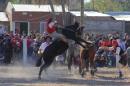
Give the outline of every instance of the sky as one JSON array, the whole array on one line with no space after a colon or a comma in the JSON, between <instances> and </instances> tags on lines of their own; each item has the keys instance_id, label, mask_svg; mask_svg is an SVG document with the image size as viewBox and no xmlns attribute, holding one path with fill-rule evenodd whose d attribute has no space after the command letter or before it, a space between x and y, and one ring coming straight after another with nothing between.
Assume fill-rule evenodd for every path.
<instances>
[{"instance_id":1,"label":"sky","mask_svg":"<svg viewBox=\"0 0 130 86\"><path fill-rule=\"evenodd\" d=\"M92 1L90 0L84 0L85 3L88 2Z\"/></svg>"}]
</instances>

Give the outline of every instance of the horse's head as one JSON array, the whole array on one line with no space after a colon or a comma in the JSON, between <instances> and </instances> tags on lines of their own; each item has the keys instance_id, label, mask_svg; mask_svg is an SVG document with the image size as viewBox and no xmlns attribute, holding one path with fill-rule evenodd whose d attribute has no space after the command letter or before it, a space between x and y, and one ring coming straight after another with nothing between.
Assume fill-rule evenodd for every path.
<instances>
[{"instance_id":1,"label":"horse's head","mask_svg":"<svg viewBox=\"0 0 130 86\"><path fill-rule=\"evenodd\" d=\"M80 26L79 22L76 21L73 26L74 26L75 29L78 29L79 25Z\"/></svg>"},{"instance_id":2,"label":"horse's head","mask_svg":"<svg viewBox=\"0 0 130 86\"><path fill-rule=\"evenodd\" d=\"M81 36L83 33L84 26L82 26L78 28L76 32L77 34L77 35Z\"/></svg>"}]
</instances>

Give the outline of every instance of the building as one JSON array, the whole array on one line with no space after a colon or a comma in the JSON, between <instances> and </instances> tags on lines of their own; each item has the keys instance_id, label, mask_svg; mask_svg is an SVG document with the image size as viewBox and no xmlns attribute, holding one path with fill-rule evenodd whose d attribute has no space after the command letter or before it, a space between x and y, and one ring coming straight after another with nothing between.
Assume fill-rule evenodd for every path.
<instances>
[{"instance_id":1,"label":"building","mask_svg":"<svg viewBox=\"0 0 130 86\"><path fill-rule=\"evenodd\" d=\"M8 18L5 12L0 12L0 27L6 29L6 31L10 31L9 30L10 27Z\"/></svg>"},{"instance_id":2,"label":"building","mask_svg":"<svg viewBox=\"0 0 130 86\"><path fill-rule=\"evenodd\" d=\"M94 11L85 11L84 14L84 25L85 27L84 32L91 32L95 34L96 33L102 33L106 34L104 33L117 32L123 32L123 26L124 26L122 21L120 21L114 20L116 19L111 16L111 15L98 12ZM77 21L80 21L80 11L71 11L69 12L73 14L72 15L76 16L75 17L74 19Z\"/></svg>"},{"instance_id":3,"label":"building","mask_svg":"<svg viewBox=\"0 0 130 86\"><path fill-rule=\"evenodd\" d=\"M4 13L5 13L6 18L8 18L8 21L5 22L8 22L10 29L8 30L13 31L14 35L16 33L25 34L29 35L31 32L35 32L44 33L42 32L46 31L46 24L48 19L52 17L52 12L50 6L51 5L40 5L22 4L12 4L9 2ZM85 31L96 32L111 32L113 31L124 32L125 25L124 21L117 20L116 18L106 13L106 14L94 11L85 11L84 14L84 21ZM80 21L80 16L81 18L80 11L70 11L66 8L65 7L66 14L65 12L66 18L66 25L72 24L75 20L78 21ZM54 9L56 12L56 19L60 25L63 25L63 13L61 5L54 5Z\"/></svg>"},{"instance_id":4,"label":"building","mask_svg":"<svg viewBox=\"0 0 130 86\"><path fill-rule=\"evenodd\" d=\"M124 29L124 32L130 34L130 12L108 12L106 13L114 17L117 21L121 21L125 23L123 23L124 27L123 25Z\"/></svg>"},{"instance_id":5,"label":"building","mask_svg":"<svg viewBox=\"0 0 130 86\"><path fill-rule=\"evenodd\" d=\"M22 34L27 34L29 35L31 31L36 32L44 33L43 32L45 31L46 25L47 20L52 17L52 13L51 10L50 5L39 5L41 6L37 5L23 4L14 4L8 3L8 5L6 9L6 14L7 12L10 23L10 30L14 32L12 33L17 33L15 32ZM54 5L54 9L56 13L56 19L58 22L58 23L62 25L63 23L62 15L63 17L62 12L62 8L60 4L60 6ZM67 8L66 10L65 8L66 13L68 12ZM70 22L66 20L68 23ZM70 19L69 17L68 19Z\"/></svg>"}]
</instances>

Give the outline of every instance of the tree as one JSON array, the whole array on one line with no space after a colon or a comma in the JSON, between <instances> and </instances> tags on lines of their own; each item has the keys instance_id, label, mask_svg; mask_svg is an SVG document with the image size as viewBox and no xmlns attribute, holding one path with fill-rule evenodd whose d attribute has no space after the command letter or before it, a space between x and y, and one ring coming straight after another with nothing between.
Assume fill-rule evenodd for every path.
<instances>
[{"instance_id":1,"label":"tree","mask_svg":"<svg viewBox=\"0 0 130 86\"><path fill-rule=\"evenodd\" d=\"M4 11L7 5L9 0L0 0L0 11Z\"/></svg>"},{"instance_id":2,"label":"tree","mask_svg":"<svg viewBox=\"0 0 130 86\"><path fill-rule=\"evenodd\" d=\"M130 0L127 0L123 2L119 2L123 8L124 11L130 11Z\"/></svg>"},{"instance_id":3,"label":"tree","mask_svg":"<svg viewBox=\"0 0 130 86\"><path fill-rule=\"evenodd\" d=\"M14 4L18 3L18 0L10 0L10 2L14 3Z\"/></svg>"},{"instance_id":4,"label":"tree","mask_svg":"<svg viewBox=\"0 0 130 86\"><path fill-rule=\"evenodd\" d=\"M93 0L94 1L86 4L85 4L85 8L92 9L93 8L93 10L97 10L102 12L106 12L106 11L123 11L123 8L122 5L118 2L117 1L113 1L113 0ZM94 6L93 6L94 5ZM94 8L93 7L94 7Z\"/></svg>"}]
</instances>

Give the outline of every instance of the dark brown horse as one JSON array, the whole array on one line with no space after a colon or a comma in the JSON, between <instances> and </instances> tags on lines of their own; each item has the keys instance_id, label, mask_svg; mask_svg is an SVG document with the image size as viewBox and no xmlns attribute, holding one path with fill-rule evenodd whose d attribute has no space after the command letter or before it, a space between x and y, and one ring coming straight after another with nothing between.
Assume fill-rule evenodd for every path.
<instances>
[{"instance_id":1,"label":"dark brown horse","mask_svg":"<svg viewBox=\"0 0 130 86\"><path fill-rule=\"evenodd\" d=\"M41 79L41 75L43 70L47 70L45 69L48 68L52 63L57 55L59 55L65 52L66 49L67 51L68 47L68 43L63 41L62 39L58 39L56 40L51 44L47 47L46 48L44 52L45 53L43 53L41 58L43 58L44 62L45 63L40 66L39 76L38 79Z\"/></svg>"}]
</instances>

